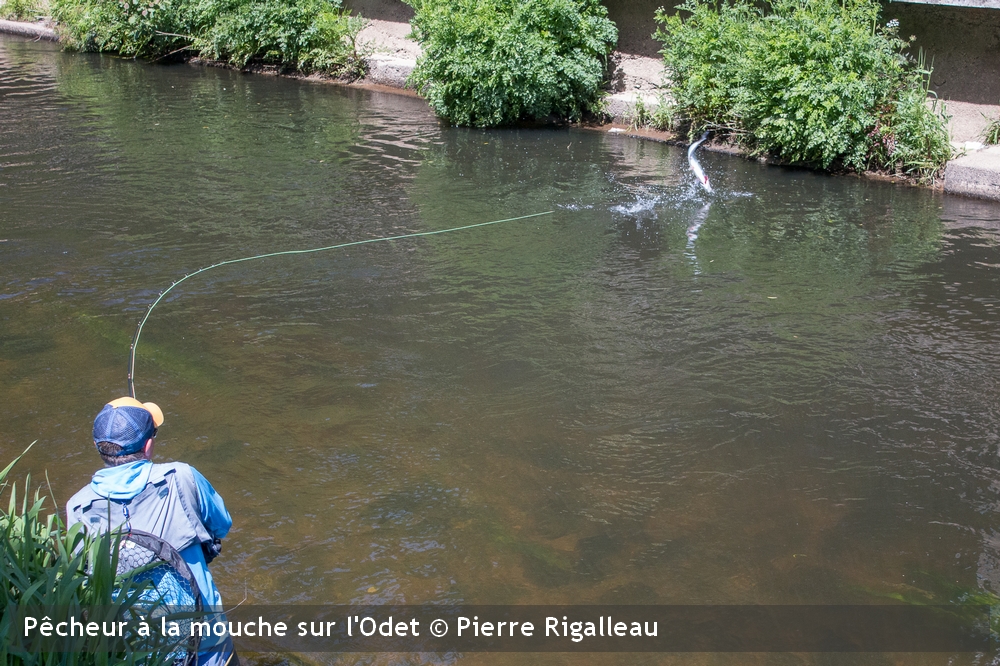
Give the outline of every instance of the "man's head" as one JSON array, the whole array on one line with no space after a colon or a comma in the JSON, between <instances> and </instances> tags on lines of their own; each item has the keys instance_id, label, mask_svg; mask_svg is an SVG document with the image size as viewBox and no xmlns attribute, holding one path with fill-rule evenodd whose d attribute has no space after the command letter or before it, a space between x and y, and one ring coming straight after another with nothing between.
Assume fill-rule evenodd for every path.
<instances>
[{"instance_id":1,"label":"man's head","mask_svg":"<svg viewBox=\"0 0 1000 666\"><path fill-rule=\"evenodd\" d=\"M151 402L142 403L133 398L125 397L111 401L103 408L94 420L93 438L99 453L107 465L115 466L149 458L152 450L152 441L156 434L156 430L163 422L163 413L157 405Z\"/></svg>"}]
</instances>

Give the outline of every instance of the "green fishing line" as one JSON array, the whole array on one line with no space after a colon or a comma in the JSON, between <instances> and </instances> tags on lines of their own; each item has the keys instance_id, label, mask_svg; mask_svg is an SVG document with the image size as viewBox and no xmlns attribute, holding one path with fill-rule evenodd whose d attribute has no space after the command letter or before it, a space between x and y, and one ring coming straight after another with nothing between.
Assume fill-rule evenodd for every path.
<instances>
[{"instance_id":1,"label":"green fishing line","mask_svg":"<svg viewBox=\"0 0 1000 666\"><path fill-rule=\"evenodd\" d=\"M164 290L159 295L149 306L138 324L131 342L127 376L129 395L135 399L136 396L134 385L134 371L136 352L142 329L154 308L173 288L192 277L218 267L264 258L287 255L305 254L331 250L372 243L436 235L531 218L550 214L554 211L548 211L528 215L437 230L368 239L321 247L299 250L289 250L262 254L219 262L199 269L177 280Z\"/></svg>"}]
</instances>

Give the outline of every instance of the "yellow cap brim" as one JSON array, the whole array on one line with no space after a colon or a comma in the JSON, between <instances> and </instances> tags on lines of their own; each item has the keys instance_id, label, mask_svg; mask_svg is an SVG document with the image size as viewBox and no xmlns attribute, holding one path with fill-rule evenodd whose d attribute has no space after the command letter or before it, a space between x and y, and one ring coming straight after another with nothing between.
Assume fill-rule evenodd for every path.
<instances>
[{"instance_id":1,"label":"yellow cap brim","mask_svg":"<svg viewBox=\"0 0 1000 666\"><path fill-rule=\"evenodd\" d=\"M114 407L128 406L139 407L145 409L151 414L155 427L159 427L164 422L164 416L162 411L155 403L151 402L142 403L134 398L128 397L122 397L107 403Z\"/></svg>"}]
</instances>

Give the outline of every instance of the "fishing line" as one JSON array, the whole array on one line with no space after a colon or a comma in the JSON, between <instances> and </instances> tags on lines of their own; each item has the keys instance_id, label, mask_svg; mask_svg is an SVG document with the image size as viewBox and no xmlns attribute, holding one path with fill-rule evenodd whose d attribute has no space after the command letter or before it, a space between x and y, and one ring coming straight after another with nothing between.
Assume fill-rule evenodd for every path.
<instances>
[{"instance_id":1,"label":"fishing line","mask_svg":"<svg viewBox=\"0 0 1000 666\"><path fill-rule=\"evenodd\" d=\"M192 277L218 267L259 259L278 256L307 254L372 243L436 235L531 218L551 214L553 210L539 213L437 230L411 233L393 236L374 238L309 249L273 252L219 262L199 269L177 280L164 290L159 295L148 307L144 315L138 324L131 342L127 377L129 394L132 398L136 397L134 385L134 370L137 346L144 325L155 307L173 288Z\"/></svg>"}]
</instances>

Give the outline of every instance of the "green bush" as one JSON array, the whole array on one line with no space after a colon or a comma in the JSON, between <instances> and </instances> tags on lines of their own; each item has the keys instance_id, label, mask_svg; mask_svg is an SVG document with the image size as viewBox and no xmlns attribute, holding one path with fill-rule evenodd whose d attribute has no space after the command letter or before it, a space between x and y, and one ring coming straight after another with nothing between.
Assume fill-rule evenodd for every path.
<instances>
[{"instance_id":1,"label":"green bush","mask_svg":"<svg viewBox=\"0 0 1000 666\"><path fill-rule=\"evenodd\" d=\"M119 53L123 55L142 57L160 57L191 44L194 38L187 34L195 31L193 7L185 0L53 0L51 5L54 18L59 22L61 31L69 47L81 50Z\"/></svg>"},{"instance_id":2,"label":"green bush","mask_svg":"<svg viewBox=\"0 0 1000 666\"><path fill-rule=\"evenodd\" d=\"M286 64L295 68L324 70L337 69L340 63L346 63L357 56L354 45L356 36L363 26L363 19L339 11L339 1L336 6L328 0L227 0L215 0L201 5L204 9L198 22L205 26L196 43L202 55L243 66L255 59L265 62Z\"/></svg>"},{"instance_id":3,"label":"green bush","mask_svg":"<svg viewBox=\"0 0 1000 666\"><path fill-rule=\"evenodd\" d=\"M951 156L943 109L926 104L928 74L903 54L908 43L898 37L895 21L883 26L879 24L880 6L876 0L771 0L762 5L745 0L724 0L721 4L705 0L687 0L677 8L690 15L685 18L658 10L656 18L660 26L655 37L663 43L663 55L677 109L690 122L693 133L711 127L727 132L754 152L776 154L790 162L830 167L835 164L852 169L890 169L929 177Z\"/></svg>"},{"instance_id":4,"label":"green bush","mask_svg":"<svg viewBox=\"0 0 1000 666\"><path fill-rule=\"evenodd\" d=\"M5 0L0 3L0 18L18 21L29 20L34 19L39 12L39 5L38 0Z\"/></svg>"},{"instance_id":5,"label":"green bush","mask_svg":"<svg viewBox=\"0 0 1000 666\"><path fill-rule=\"evenodd\" d=\"M523 119L541 119L552 115L564 118L577 118L598 100L608 55L617 41L617 30L598 0L407 0L414 6L413 35L424 50L410 81L425 95L435 112L455 124L482 127L510 124Z\"/></svg>"},{"instance_id":6,"label":"green bush","mask_svg":"<svg viewBox=\"0 0 1000 666\"><path fill-rule=\"evenodd\" d=\"M364 26L364 20L341 10L339 0L53 0L53 15L62 24L69 46L83 50L108 51L130 56L157 58L176 54L195 55L244 67L252 62L271 64L294 70L357 74L362 64L356 49L356 36Z\"/></svg>"},{"instance_id":7,"label":"green bush","mask_svg":"<svg viewBox=\"0 0 1000 666\"><path fill-rule=\"evenodd\" d=\"M58 652L31 650L19 640L26 616L46 612L53 621L71 616L86 621L118 620L146 615L145 611L137 611L142 593L149 588L149 583L136 583L133 579L116 575L117 553L112 535L91 539L78 524L66 532L57 514L42 515L45 501L38 490L31 494L29 476L24 483L24 493L19 506L15 486L10 486L9 510L0 514L0 664L32 666L55 664L105 665L111 663L128 665L161 666L171 662L171 648L154 630L149 637L129 636L122 640L101 636L58 639ZM0 472L0 490L8 488L7 477L17 459Z\"/></svg>"}]
</instances>

